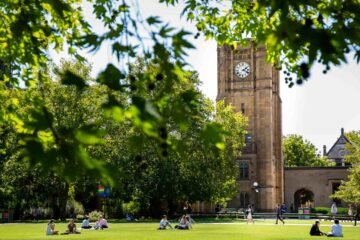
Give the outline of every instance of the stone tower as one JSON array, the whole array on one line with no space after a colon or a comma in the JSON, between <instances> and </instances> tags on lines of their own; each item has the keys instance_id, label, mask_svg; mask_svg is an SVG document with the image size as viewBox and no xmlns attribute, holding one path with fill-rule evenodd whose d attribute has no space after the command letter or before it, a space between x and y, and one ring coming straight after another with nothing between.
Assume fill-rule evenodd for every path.
<instances>
[{"instance_id":1,"label":"stone tower","mask_svg":"<svg viewBox=\"0 0 360 240\"><path fill-rule=\"evenodd\" d=\"M281 147L282 137L281 112L281 101L279 93L279 71L275 69L272 65L266 62L266 49L262 46L255 48L254 43L250 41L246 47L239 46L234 50L227 46L218 46L217 52L218 68L218 93L217 100L225 99L225 103L233 105L236 111L240 111L248 117L248 133L245 140L246 146L237 160L240 168L239 185L239 195L228 203L230 208L247 207L248 204L254 204L256 209L263 211L269 211L274 209L276 204L283 202L283 160ZM254 188L254 182L258 182L258 188Z\"/></svg>"}]
</instances>

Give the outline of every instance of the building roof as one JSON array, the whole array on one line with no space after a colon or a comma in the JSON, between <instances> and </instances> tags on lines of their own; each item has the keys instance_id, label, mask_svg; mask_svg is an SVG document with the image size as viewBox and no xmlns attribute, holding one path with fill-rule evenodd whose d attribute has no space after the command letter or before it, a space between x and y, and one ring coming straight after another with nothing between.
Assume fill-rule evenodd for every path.
<instances>
[{"instance_id":1,"label":"building roof","mask_svg":"<svg viewBox=\"0 0 360 240\"><path fill-rule=\"evenodd\" d=\"M346 137L344 134L344 130L345 129L341 128L341 135L326 154L326 156L330 159L344 159L345 155L348 154L345 149L345 145L348 143L352 144L351 143Z\"/></svg>"}]
</instances>

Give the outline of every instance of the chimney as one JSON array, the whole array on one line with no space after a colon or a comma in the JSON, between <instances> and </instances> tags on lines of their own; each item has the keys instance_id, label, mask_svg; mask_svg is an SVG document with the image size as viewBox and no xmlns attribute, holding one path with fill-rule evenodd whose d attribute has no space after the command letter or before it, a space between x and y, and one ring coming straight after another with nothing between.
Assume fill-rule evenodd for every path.
<instances>
[{"instance_id":1,"label":"chimney","mask_svg":"<svg viewBox=\"0 0 360 240\"><path fill-rule=\"evenodd\" d=\"M323 145L323 156L326 156L326 150L327 152L326 146L327 145Z\"/></svg>"},{"instance_id":2,"label":"chimney","mask_svg":"<svg viewBox=\"0 0 360 240\"><path fill-rule=\"evenodd\" d=\"M341 136L345 135L344 134L344 128L341 128Z\"/></svg>"}]
</instances>

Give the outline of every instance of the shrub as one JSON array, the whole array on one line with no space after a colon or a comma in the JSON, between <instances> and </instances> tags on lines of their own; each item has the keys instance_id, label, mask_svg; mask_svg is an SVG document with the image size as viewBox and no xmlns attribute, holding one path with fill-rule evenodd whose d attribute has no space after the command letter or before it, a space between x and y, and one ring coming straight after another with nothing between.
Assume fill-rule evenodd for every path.
<instances>
[{"instance_id":1,"label":"shrub","mask_svg":"<svg viewBox=\"0 0 360 240\"><path fill-rule=\"evenodd\" d=\"M331 209L326 207L316 207L311 209L311 211L314 213L318 213L331 215ZM347 214L348 212L348 208L338 207L337 210L337 214Z\"/></svg>"},{"instance_id":2,"label":"shrub","mask_svg":"<svg viewBox=\"0 0 360 240\"><path fill-rule=\"evenodd\" d=\"M100 211L95 210L95 211L90 212L88 216L89 216L89 220L92 221L97 221L99 217L100 216L104 214Z\"/></svg>"},{"instance_id":3,"label":"shrub","mask_svg":"<svg viewBox=\"0 0 360 240\"><path fill-rule=\"evenodd\" d=\"M131 214L133 215L137 214L140 210L140 206L141 207L139 202L133 201L129 201L131 202L125 203L122 204L123 212L127 214Z\"/></svg>"},{"instance_id":4,"label":"shrub","mask_svg":"<svg viewBox=\"0 0 360 240\"><path fill-rule=\"evenodd\" d=\"M67 203L67 208L66 210L68 215L69 213L70 217L76 217L78 215L83 215L84 213L84 208L82 204L73 199L69 199Z\"/></svg>"},{"instance_id":5,"label":"shrub","mask_svg":"<svg viewBox=\"0 0 360 240\"><path fill-rule=\"evenodd\" d=\"M331 212L330 208L324 207L314 207L316 208L312 208L311 211L314 213L329 214L331 214Z\"/></svg>"},{"instance_id":6,"label":"shrub","mask_svg":"<svg viewBox=\"0 0 360 240\"><path fill-rule=\"evenodd\" d=\"M336 213L341 214L346 214L347 216L348 212L348 208L339 207L338 209L337 207L338 212Z\"/></svg>"}]
</instances>

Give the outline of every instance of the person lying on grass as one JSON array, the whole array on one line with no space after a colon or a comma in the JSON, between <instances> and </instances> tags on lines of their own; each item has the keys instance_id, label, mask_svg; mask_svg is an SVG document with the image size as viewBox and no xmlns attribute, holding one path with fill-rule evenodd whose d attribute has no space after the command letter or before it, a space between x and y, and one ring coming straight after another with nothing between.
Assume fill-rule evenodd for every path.
<instances>
[{"instance_id":1,"label":"person lying on grass","mask_svg":"<svg viewBox=\"0 0 360 240\"><path fill-rule=\"evenodd\" d=\"M172 229L173 229L173 228L170 223L167 219L167 216L165 215L163 215L163 217L160 222L160 226L159 226L158 230L166 230L168 226L169 227Z\"/></svg>"},{"instance_id":2,"label":"person lying on grass","mask_svg":"<svg viewBox=\"0 0 360 240\"><path fill-rule=\"evenodd\" d=\"M51 219L47 225L46 234L47 235L57 235L58 233L59 232L55 230L55 224L53 219Z\"/></svg>"}]
</instances>

